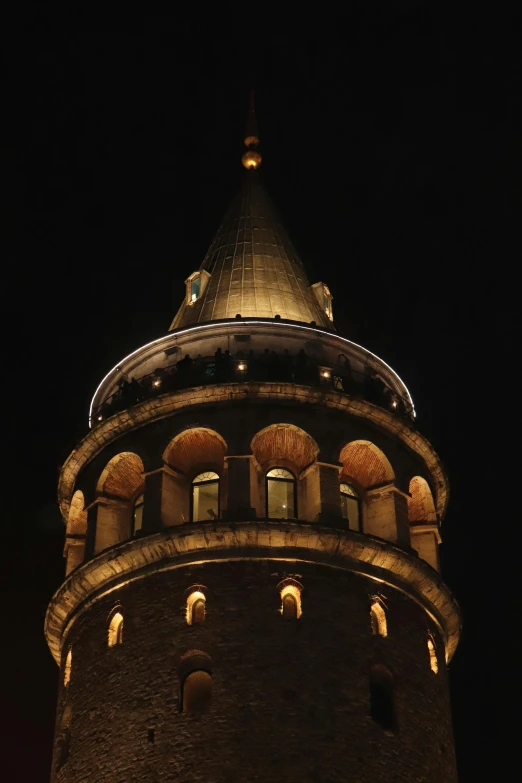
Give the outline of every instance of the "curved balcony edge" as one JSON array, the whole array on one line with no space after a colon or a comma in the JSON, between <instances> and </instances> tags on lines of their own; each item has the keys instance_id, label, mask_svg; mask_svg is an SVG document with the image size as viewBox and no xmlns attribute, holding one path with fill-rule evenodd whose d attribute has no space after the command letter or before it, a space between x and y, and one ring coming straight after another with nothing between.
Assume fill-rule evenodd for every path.
<instances>
[{"instance_id":1,"label":"curved balcony edge","mask_svg":"<svg viewBox=\"0 0 522 783\"><path fill-rule=\"evenodd\" d=\"M138 539L134 539L106 550L72 572L50 601L45 620L45 634L52 655L59 665L63 640L82 612L102 597L152 573L202 563L241 560L278 560L315 563L351 571L401 591L421 606L438 628L445 646L447 662L453 655L458 643L461 625L458 605L439 575L428 564L411 553L384 540L351 531L328 528L314 523L264 520L259 522L237 523L209 522L178 526Z\"/></svg>"}]
</instances>

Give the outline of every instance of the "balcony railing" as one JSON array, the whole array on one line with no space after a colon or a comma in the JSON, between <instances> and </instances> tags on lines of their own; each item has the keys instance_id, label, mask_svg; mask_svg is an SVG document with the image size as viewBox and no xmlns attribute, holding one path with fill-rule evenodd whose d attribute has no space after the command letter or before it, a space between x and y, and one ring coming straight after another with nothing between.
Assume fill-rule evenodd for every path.
<instances>
[{"instance_id":1,"label":"balcony railing","mask_svg":"<svg viewBox=\"0 0 522 783\"><path fill-rule=\"evenodd\" d=\"M413 418L413 411L410 401L387 386L374 369L368 368L363 373L353 370L347 358L343 356L339 357L339 363L332 366L322 365L302 351L293 356L287 351L281 354L267 349L263 352L233 355L226 351L218 350L214 356L206 357L198 356L194 358L188 355L170 366L157 369L153 372L138 379L122 380L120 387L100 406L92 411L92 426L116 413L147 400L169 392L199 386L232 382L273 381L293 383L341 391L355 398L362 399L386 409L400 417Z\"/></svg>"}]
</instances>

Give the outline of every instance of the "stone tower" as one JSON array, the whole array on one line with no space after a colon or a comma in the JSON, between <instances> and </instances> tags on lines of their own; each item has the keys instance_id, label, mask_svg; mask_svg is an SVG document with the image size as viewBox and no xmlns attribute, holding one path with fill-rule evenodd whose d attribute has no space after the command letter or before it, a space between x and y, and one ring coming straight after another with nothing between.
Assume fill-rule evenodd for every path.
<instances>
[{"instance_id":1,"label":"stone tower","mask_svg":"<svg viewBox=\"0 0 522 783\"><path fill-rule=\"evenodd\" d=\"M52 778L56 783L145 783L258 781L264 783L457 783L446 667L455 650L461 628L458 608L439 574L439 529L448 501L448 485L440 460L427 440L415 429L415 412L408 390L394 371L374 354L338 335L333 325L332 294L323 281L310 285L301 262L260 182L257 133L252 112L245 140L243 183L200 267L187 277L184 299L167 334L127 355L100 383L90 407L90 430L64 464L59 481L59 502L66 525L66 579L50 602L45 627L48 643L61 671Z\"/></svg>"}]
</instances>

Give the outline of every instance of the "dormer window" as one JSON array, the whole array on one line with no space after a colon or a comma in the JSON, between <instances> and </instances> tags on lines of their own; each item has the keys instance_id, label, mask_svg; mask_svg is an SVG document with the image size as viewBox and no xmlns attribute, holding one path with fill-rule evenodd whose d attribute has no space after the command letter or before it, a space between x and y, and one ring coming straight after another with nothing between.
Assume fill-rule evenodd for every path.
<instances>
[{"instance_id":1,"label":"dormer window","mask_svg":"<svg viewBox=\"0 0 522 783\"><path fill-rule=\"evenodd\" d=\"M202 297L209 279L210 279L210 274L204 270L197 270L188 277L185 282L186 286L186 301L188 305L192 305Z\"/></svg>"},{"instance_id":2,"label":"dormer window","mask_svg":"<svg viewBox=\"0 0 522 783\"><path fill-rule=\"evenodd\" d=\"M312 288L321 308L326 314L329 319L333 321L332 296L328 287L328 286L321 282L313 284Z\"/></svg>"}]
</instances>

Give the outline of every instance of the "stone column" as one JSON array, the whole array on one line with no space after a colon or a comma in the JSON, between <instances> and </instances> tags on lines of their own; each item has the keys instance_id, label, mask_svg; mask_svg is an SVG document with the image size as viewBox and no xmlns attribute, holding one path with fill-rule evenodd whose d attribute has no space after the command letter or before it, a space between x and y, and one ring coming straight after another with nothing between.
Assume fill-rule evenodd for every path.
<instances>
[{"instance_id":1,"label":"stone column","mask_svg":"<svg viewBox=\"0 0 522 783\"><path fill-rule=\"evenodd\" d=\"M410 546L410 537L408 519L407 496L395 487L390 484L383 487L368 490L365 494L365 511L363 519L363 532L373 535L403 546Z\"/></svg>"},{"instance_id":2,"label":"stone column","mask_svg":"<svg viewBox=\"0 0 522 783\"><path fill-rule=\"evenodd\" d=\"M316 462L299 476L299 518L308 521L317 521L322 523L337 522L341 520L339 466L320 462Z\"/></svg>"},{"instance_id":3,"label":"stone column","mask_svg":"<svg viewBox=\"0 0 522 783\"><path fill-rule=\"evenodd\" d=\"M131 537L131 515L132 511L130 501L118 499L112 499L101 497L94 502L97 509L94 555L109 547L117 544Z\"/></svg>"},{"instance_id":4,"label":"stone column","mask_svg":"<svg viewBox=\"0 0 522 783\"><path fill-rule=\"evenodd\" d=\"M418 555L438 572L440 572L439 550L438 546L441 542L438 526L433 524L419 524L410 526L411 540L411 545Z\"/></svg>"},{"instance_id":5,"label":"stone column","mask_svg":"<svg viewBox=\"0 0 522 783\"><path fill-rule=\"evenodd\" d=\"M66 576L77 567L83 563L85 551L85 536L67 536L64 554L66 558Z\"/></svg>"},{"instance_id":6,"label":"stone column","mask_svg":"<svg viewBox=\"0 0 522 783\"><path fill-rule=\"evenodd\" d=\"M142 530L144 534L158 531L165 527L181 524L190 521L190 484L185 476L167 466L163 467L145 475L143 522Z\"/></svg>"},{"instance_id":7,"label":"stone column","mask_svg":"<svg viewBox=\"0 0 522 783\"><path fill-rule=\"evenodd\" d=\"M252 457L248 455L246 456L230 456L225 458L227 477L227 486L226 509L223 509L222 514L223 519L242 521L256 519L256 510L252 507L251 496L251 465Z\"/></svg>"}]
</instances>

